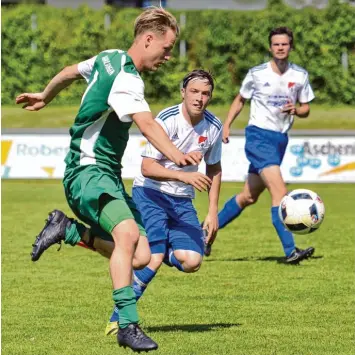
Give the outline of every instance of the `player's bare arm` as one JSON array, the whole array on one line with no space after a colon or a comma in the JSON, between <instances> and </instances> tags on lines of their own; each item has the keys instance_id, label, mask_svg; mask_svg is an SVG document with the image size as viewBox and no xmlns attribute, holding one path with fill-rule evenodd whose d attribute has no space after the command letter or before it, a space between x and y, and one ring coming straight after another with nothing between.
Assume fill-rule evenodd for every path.
<instances>
[{"instance_id":1,"label":"player's bare arm","mask_svg":"<svg viewBox=\"0 0 355 355\"><path fill-rule=\"evenodd\" d=\"M282 112L285 112L292 115L295 115L301 118L305 118L309 116L310 110L310 105L307 103L299 103L301 104L297 107L294 103L290 102L288 103L282 108Z\"/></svg>"},{"instance_id":2,"label":"player's bare arm","mask_svg":"<svg viewBox=\"0 0 355 355\"><path fill-rule=\"evenodd\" d=\"M229 110L226 121L224 122L223 129L223 135L222 139L224 143L229 143L230 129L231 126L233 122L237 117L239 115L243 108L245 103L245 100L239 93L234 100Z\"/></svg>"},{"instance_id":3,"label":"player's bare arm","mask_svg":"<svg viewBox=\"0 0 355 355\"><path fill-rule=\"evenodd\" d=\"M201 192L209 189L212 183L211 179L205 175L201 173L197 172L186 172L179 170L174 170L168 169L159 164L156 160L152 158L144 157L143 159L141 168L142 174L145 177L159 181L180 181L191 185Z\"/></svg>"},{"instance_id":4,"label":"player's bare arm","mask_svg":"<svg viewBox=\"0 0 355 355\"><path fill-rule=\"evenodd\" d=\"M153 146L157 149L162 153L170 160L174 162L177 166L196 165L200 164L198 160L195 161L193 157L189 155L185 155L178 150L175 145L172 144L167 135L163 129L153 118L152 114L149 112L141 112L132 114L132 119L137 125L141 132Z\"/></svg>"},{"instance_id":5,"label":"player's bare arm","mask_svg":"<svg viewBox=\"0 0 355 355\"><path fill-rule=\"evenodd\" d=\"M29 111L37 111L43 108L55 98L59 92L70 85L74 81L83 78L78 69L78 65L74 64L66 67L61 71L50 81L42 93L22 93L16 97L16 104L24 104L23 108Z\"/></svg>"},{"instance_id":6,"label":"player's bare arm","mask_svg":"<svg viewBox=\"0 0 355 355\"><path fill-rule=\"evenodd\" d=\"M206 165L206 174L212 181L211 186L209 192L209 207L208 214L204 222L203 229L209 230L207 236L206 243L211 245L214 241L216 237L218 229L218 203L220 191L222 171L221 164L219 161L218 163L211 165Z\"/></svg>"},{"instance_id":7,"label":"player's bare arm","mask_svg":"<svg viewBox=\"0 0 355 355\"><path fill-rule=\"evenodd\" d=\"M300 118L307 118L309 116L310 110L310 105L307 103L300 103L300 106L296 107L295 110L295 115L299 117Z\"/></svg>"}]
</instances>

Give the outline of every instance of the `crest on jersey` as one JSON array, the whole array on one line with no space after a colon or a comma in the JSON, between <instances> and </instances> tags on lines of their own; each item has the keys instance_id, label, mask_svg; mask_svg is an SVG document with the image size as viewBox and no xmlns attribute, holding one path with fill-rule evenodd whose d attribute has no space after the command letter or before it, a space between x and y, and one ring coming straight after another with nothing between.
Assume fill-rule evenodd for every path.
<instances>
[{"instance_id":1,"label":"crest on jersey","mask_svg":"<svg viewBox=\"0 0 355 355\"><path fill-rule=\"evenodd\" d=\"M208 138L204 136L200 136L198 140L198 143L200 147L203 147L206 143L207 139Z\"/></svg>"},{"instance_id":2,"label":"crest on jersey","mask_svg":"<svg viewBox=\"0 0 355 355\"><path fill-rule=\"evenodd\" d=\"M295 86L295 82L288 82L288 88L291 88Z\"/></svg>"}]
</instances>

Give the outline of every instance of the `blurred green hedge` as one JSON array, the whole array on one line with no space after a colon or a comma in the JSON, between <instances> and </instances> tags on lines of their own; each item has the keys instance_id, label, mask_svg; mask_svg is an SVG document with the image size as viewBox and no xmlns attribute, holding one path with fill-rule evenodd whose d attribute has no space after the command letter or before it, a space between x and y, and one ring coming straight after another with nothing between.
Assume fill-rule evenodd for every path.
<instances>
[{"instance_id":1,"label":"blurred green hedge","mask_svg":"<svg viewBox=\"0 0 355 355\"><path fill-rule=\"evenodd\" d=\"M286 25L294 30L296 50L291 54L291 60L307 69L310 74L311 83L316 93L318 102L355 104L355 8L345 4L340 4L335 0L331 0L331 5L321 11L310 7L299 11L286 6L279 1L272 0L266 10L245 12L206 10L186 12L186 24L179 39L187 42L187 58L179 58L179 42L175 46L173 59L157 72L144 74L147 98L151 102L169 103L180 100L179 83L186 72L198 67L210 70L216 79L215 104L230 104L237 92L248 69L269 59L267 36L272 28ZM85 7L74 9L60 9L47 6L32 6L26 5L2 9L2 104L13 103L16 95L22 92L34 92L41 91L51 78L65 66L84 60L105 49L115 48L128 49L133 37L133 23L140 10L136 9L119 9L108 7L98 11ZM84 90L85 83L80 81L61 93L55 103L78 103ZM344 70L341 59L343 51L348 53L348 71ZM110 26L105 25L105 16L110 18ZM182 12L173 12L179 19Z\"/></svg>"}]
</instances>

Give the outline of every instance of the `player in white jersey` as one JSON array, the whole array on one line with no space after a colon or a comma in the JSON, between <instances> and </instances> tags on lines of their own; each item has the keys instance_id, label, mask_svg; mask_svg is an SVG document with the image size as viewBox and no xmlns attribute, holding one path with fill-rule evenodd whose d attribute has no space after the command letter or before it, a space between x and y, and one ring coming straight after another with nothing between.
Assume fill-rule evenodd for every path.
<instances>
[{"instance_id":1,"label":"player in white jersey","mask_svg":"<svg viewBox=\"0 0 355 355\"><path fill-rule=\"evenodd\" d=\"M199 270L203 257L205 240L203 231L192 203L194 196L194 187L200 191L209 190L209 210L203 226L207 233L207 241L214 241L218 227L218 203L221 180L221 165L222 127L221 121L206 109L211 98L214 85L210 74L202 70L195 70L185 76L182 91L183 103L167 108L159 113L156 120L163 128L175 146L182 152L200 152L204 157L206 164L206 175L199 173L197 166L180 167L166 158L149 143L143 153L142 174L136 177L133 185L132 196L141 214L147 234L152 255L149 265L143 269L134 271L134 282L133 286L138 300L154 277L163 262L168 265L175 267L182 272L191 273ZM106 328L106 334L114 334L117 328L118 314L116 308Z\"/></svg>"},{"instance_id":2,"label":"player in white jersey","mask_svg":"<svg viewBox=\"0 0 355 355\"><path fill-rule=\"evenodd\" d=\"M307 71L300 67L288 61L289 54L293 47L293 32L285 26L270 31L269 42L272 59L268 62L250 69L243 82L239 93L232 104L223 128L223 142L228 143L231 124L241 111L247 99L251 99L250 117L246 132L245 152L250 164L247 178L243 191L229 199L219 214L219 228L223 228L240 215L244 208L255 203L266 187L271 195L272 202L271 215L273 224L278 234L286 256L285 261L291 264L296 264L314 254L314 248L310 247L304 250L300 249L295 246L293 235L285 229L278 215L278 206L283 196L288 192L281 174L280 168L288 142L287 132L291 127L295 116L305 118L309 115L310 109L309 102L315 98L310 84ZM211 249L208 245L204 254L209 255Z\"/></svg>"}]
</instances>

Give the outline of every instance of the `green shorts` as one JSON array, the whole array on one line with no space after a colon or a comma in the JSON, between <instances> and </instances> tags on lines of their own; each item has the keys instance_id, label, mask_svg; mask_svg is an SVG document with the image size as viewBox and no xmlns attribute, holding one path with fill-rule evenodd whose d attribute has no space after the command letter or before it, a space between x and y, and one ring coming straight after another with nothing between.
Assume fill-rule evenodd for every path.
<instances>
[{"instance_id":1,"label":"green shorts","mask_svg":"<svg viewBox=\"0 0 355 355\"><path fill-rule=\"evenodd\" d=\"M110 199L121 201L120 207L115 216L114 221L116 225L125 220L130 219L134 219L138 226L141 235L146 235L140 215L131 197L126 193L122 179L109 169L95 165L88 165L75 168L66 169L63 181L66 197L69 205L72 210L79 219L90 226L94 235L106 240L112 241L113 239L109 231L102 229L99 223L100 214L103 207L102 202L102 198L108 195Z\"/></svg>"}]
</instances>

